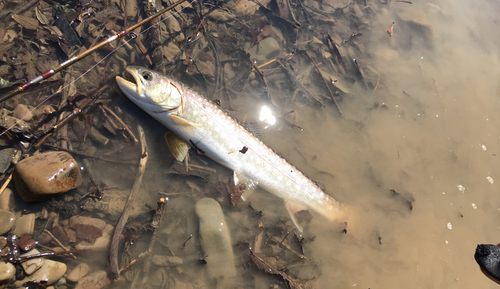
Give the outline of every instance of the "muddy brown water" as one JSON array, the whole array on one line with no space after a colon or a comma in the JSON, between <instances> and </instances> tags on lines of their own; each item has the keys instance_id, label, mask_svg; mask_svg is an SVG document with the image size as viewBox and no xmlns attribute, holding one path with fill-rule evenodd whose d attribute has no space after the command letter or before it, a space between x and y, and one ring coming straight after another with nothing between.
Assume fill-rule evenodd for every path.
<instances>
[{"instance_id":1,"label":"muddy brown water","mask_svg":"<svg viewBox=\"0 0 500 289\"><path fill-rule=\"evenodd\" d=\"M385 31L396 16L396 5L408 5L403 3L392 3L380 9L378 18L371 29L370 42L371 63L380 74L386 93L373 93L356 87L339 103L344 114L341 118L332 103L323 108L298 102L288 102L283 110L295 110L293 120L302 130L279 122L262 137L270 146L324 187L327 192L349 207L347 234L343 234L316 215L303 234L316 239L303 247L306 256L312 257L321 272L317 278L317 288L497 288L495 284L483 276L473 258L475 246L480 243L498 243L500 239L500 201L498 197L500 144L499 120L498 51L500 43L494 32L499 28L498 19L494 12L500 8L494 1L421 1L412 3L426 12L434 34L433 45L430 49L416 39L410 49L399 47L396 39L411 30L401 31L396 22L393 39ZM287 217L281 201L264 192L257 192L249 198L255 209L263 211L263 220ZM235 115L256 118L261 104L252 100L239 99L232 104L236 107ZM170 198L172 211L183 203L192 210L192 201L174 197ZM148 137L156 142L153 146L167 154L160 137ZM237 226L232 228L234 243L239 234ZM194 219L185 234L196 230ZM160 160L150 164L163 170ZM168 181L160 181L159 187L168 185ZM196 256L196 241L191 251ZM162 177L161 173L156 173L155 180ZM144 122L153 122L146 115ZM228 209L228 216L237 214ZM395 197L391 189L401 194Z\"/></svg>"},{"instance_id":2,"label":"muddy brown water","mask_svg":"<svg viewBox=\"0 0 500 289\"><path fill-rule=\"evenodd\" d=\"M318 288L497 288L495 284L481 273L473 257L477 243L500 243L500 199L498 195L500 146L499 115L500 41L495 32L500 29L498 14L500 4L492 0L462 1L441 0L412 2L425 12L433 32L433 46L416 37L411 39L412 29L401 29L396 21L392 38L387 36L387 29L407 3L391 3L380 5L375 20L371 25L367 53L370 64L380 75L380 86L374 92L354 85L339 104L343 113L342 118L331 101L324 107L313 105L313 101L274 101L279 107L276 116L294 110L284 121L282 117L261 136L264 141L312 179L320 183L326 192L348 207L347 234L342 233L342 224L331 225L316 214L302 235L316 238L304 245L304 254L314 260ZM204 189L196 181L186 184L165 172L172 159L163 140L164 128L129 102L125 109L140 118L136 121L145 127L151 154L142 186L156 198L159 190L171 193L166 217L163 221L164 232L182 231L168 240L157 240L158 255L167 247L174 250L191 234L196 234L197 229L193 198L182 194L187 191L205 196ZM263 212L262 222L270 224L287 216L282 201L263 191L258 191L248 199L254 208ZM232 114L242 121L256 119L264 102L247 92L232 103ZM249 235L244 230L248 220L239 214L238 209L226 207L234 243ZM186 242L182 256L194 264L201 257L197 240ZM241 274L265 274L249 267L235 249ZM195 265L182 267L186 276L198 274L201 268ZM227 171L207 159L201 160L227 175ZM94 264L107 268L105 255ZM310 66L298 66L298 72L315 69ZM146 245L139 243L136 249L139 253ZM274 284L278 278L260 284Z\"/></svg>"}]
</instances>

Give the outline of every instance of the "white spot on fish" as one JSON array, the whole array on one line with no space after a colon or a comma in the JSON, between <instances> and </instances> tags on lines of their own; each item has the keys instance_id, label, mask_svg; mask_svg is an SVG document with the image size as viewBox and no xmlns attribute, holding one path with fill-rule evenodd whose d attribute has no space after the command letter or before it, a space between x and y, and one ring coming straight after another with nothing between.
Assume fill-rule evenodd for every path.
<instances>
[{"instance_id":1,"label":"white spot on fish","mask_svg":"<svg viewBox=\"0 0 500 289\"><path fill-rule=\"evenodd\" d=\"M201 120L202 118L202 121L206 121L207 119L207 117L206 116L202 116Z\"/></svg>"}]
</instances>

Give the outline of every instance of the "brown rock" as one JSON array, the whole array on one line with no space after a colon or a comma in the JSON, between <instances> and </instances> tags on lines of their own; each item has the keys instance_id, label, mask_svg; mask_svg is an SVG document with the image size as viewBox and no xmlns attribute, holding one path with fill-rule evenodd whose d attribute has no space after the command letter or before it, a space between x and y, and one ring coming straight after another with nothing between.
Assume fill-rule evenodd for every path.
<instances>
[{"instance_id":1,"label":"brown rock","mask_svg":"<svg viewBox=\"0 0 500 289\"><path fill-rule=\"evenodd\" d=\"M30 251L36 247L36 243L31 237L31 235L27 234L25 234L19 239L17 243L19 247L22 251L26 252Z\"/></svg>"},{"instance_id":2,"label":"brown rock","mask_svg":"<svg viewBox=\"0 0 500 289\"><path fill-rule=\"evenodd\" d=\"M22 119L25 121L29 121L32 119L33 115L33 114L27 106L23 104L18 104L15 108L13 112L13 116L17 118Z\"/></svg>"},{"instance_id":3,"label":"brown rock","mask_svg":"<svg viewBox=\"0 0 500 289\"><path fill-rule=\"evenodd\" d=\"M76 161L67 152L49 152L27 158L17 163L14 170L13 177L17 191L24 200L29 202L46 200L80 186L82 181L80 170Z\"/></svg>"}]
</instances>

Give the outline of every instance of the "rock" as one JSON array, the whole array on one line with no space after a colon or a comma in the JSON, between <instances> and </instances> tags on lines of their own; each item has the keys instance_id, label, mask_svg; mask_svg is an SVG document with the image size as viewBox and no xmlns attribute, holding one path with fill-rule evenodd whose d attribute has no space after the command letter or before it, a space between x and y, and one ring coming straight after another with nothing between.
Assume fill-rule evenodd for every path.
<instances>
[{"instance_id":1,"label":"rock","mask_svg":"<svg viewBox=\"0 0 500 289\"><path fill-rule=\"evenodd\" d=\"M81 208L85 210L106 215L111 222L115 222L119 219L124 208L130 192L129 190L110 189L105 190L101 200L93 200L89 199ZM149 194L142 189L140 189L130 211L130 218L132 219L140 215L148 212L150 210L143 204L149 204L154 202Z\"/></svg>"},{"instance_id":2,"label":"rock","mask_svg":"<svg viewBox=\"0 0 500 289\"><path fill-rule=\"evenodd\" d=\"M155 255L152 257L152 261L155 265L160 266L164 266L168 267L179 266L183 264L183 260L179 257L169 256Z\"/></svg>"},{"instance_id":3,"label":"rock","mask_svg":"<svg viewBox=\"0 0 500 289\"><path fill-rule=\"evenodd\" d=\"M213 20L219 22L227 22L233 19L235 17L227 11L218 9L211 12L208 17L210 19L208 20Z\"/></svg>"},{"instance_id":4,"label":"rock","mask_svg":"<svg viewBox=\"0 0 500 289\"><path fill-rule=\"evenodd\" d=\"M43 258L35 258L23 262L21 265L22 265L23 269L27 275L31 275L32 274L43 266L44 260ZM30 251L21 255L21 257L26 256L35 255L41 253L36 249L34 249Z\"/></svg>"},{"instance_id":5,"label":"rock","mask_svg":"<svg viewBox=\"0 0 500 289\"><path fill-rule=\"evenodd\" d=\"M15 149L11 148L7 148L0 151L0 173L5 173L9 167L17 151Z\"/></svg>"},{"instance_id":6,"label":"rock","mask_svg":"<svg viewBox=\"0 0 500 289\"><path fill-rule=\"evenodd\" d=\"M26 105L22 104L18 104L13 111L12 116L19 119L23 119L25 121L29 121L32 119L33 115L33 114L29 108Z\"/></svg>"},{"instance_id":7,"label":"rock","mask_svg":"<svg viewBox=\"0 0 500 289\"><path fill-rule=\"evenodd\" d=\"M12 127L19 130L25 131L29 131L31 128L29 124L25 121L14 117L9 115L10 112L4 109L0 112L0 123L3 125L8 127Z\"/></svg>"},{"instance_id":8,"label":"rock","mask_svg":"<svg viewBox=\"0 0 500 289\"><path fill-rule=\"evenodd\" d=\"M35 241L30 237L32 236L27 234L22 236L18 239L17 244L20 249L25 252L27 252L33 250L36 246L36 241Z\"/></svg>"},{"instance_id":9,"label":"rock","mask_svg":"<svg viewBox=\"0 0 500 289\"><path fill-rule=\"evenodd\" d=\"M65 273L67 268L65 264L47 259L45 259L41 268L31 275L28 276L22 280L16 281L15 284L16 286L20 286L24 283L31 281L39 283L41 281L47 281L48 285L52 284L58 281Z\"/></svg>"},{"instance_id":10,"label":"rock","mask_svg":"<svg viewBox=\"0 0 500 289\"><path fill-rule=\"evenodd\" d=\"M80 263L72 270L66 278L68 280L72 282L76 282L78 281L86 275L89 271L89 266L85 263Z\"/></svg>"},{"instance_id":11,"label":"rock","mask_svg":"<svg viewBox=\"0 0 500 289\"><path fill-rule=\"evenodd\" d=\"M195 209L199 219L199 226L200 242L205 256L206 266L208 274L211 278L218 278L221 276L228 278L236 276L236 272L232 247L231 237L221 208L218 202L210 198L204 198L197 201Z\"/></svg>"},{"instance_id":12,"label":"rock","mask_svg":"<svg viewBox=\"0 0 500 289\"><path fill-rule=\"evenodd\" d=\"M259 60L261 61L274 59L279 55L280 51L280 45L275 39L271 37L267 37L258 43L254 44L250 48L246 50L250 55L252 60Z\"/></svg>"},{"instance_id":13,"label":"rock","mask_svg":"<svg viewBox=\"0 0 500 289\"><path fill-rule=\"evenodd\" d=\"M82 182L79 166L69 153L65 152L49 152L27 158L17 163L14 170L13 177L18 194L26 201L30 202L47 200L80 186Z\"/></svg>"},{"instance_id":14,"label":"rock","mask_svg":"<svg viewBox=\"0 0 500 289\"><path fill-rule=\"evenodd\" d=\"M78 250L87 250L91 249L96 250L103 249L107 249L110 243L111 239L111 235L114 227L108 224L107 224L105 228L102 232L102 237L97 238L94 243L90 243L86 241L83 241L77 244L75 247Z\"/></svg>"},{"instance_id":15,"label":"rock","mask_svg":"<svg viewBox=\"0 0 500 289\"><path fill-rule=\"evenodd\" d=\"M410 47L418 41L423 41L423 45L424 44L429 46L433 44L434 33L432 27L423 10L417 5L404 5L406 7L400 6L395 9L395 12L398 18L396 22L401 28L400 32L398 33L398 37L404 37L403 41L410 42L404 44L410 45Z\"/></svg>"},{"instance_id":16,"label":"rock","mask_svg":"<svg viewBox=\"0 0 500 289\"><path fill-rule=\"evenodd\" d=\"M35 220L35 214L32 213L30 214L23 215L17 219L11 232L13 234L17 236L22 236L27 234L29 235L33 235Z\"/></svg>"},{"instance_id":17,"label":"rock","mask_svg":"<svg viewBox=\"0 0 500 289\"><path fill-rule=\"evenodd\" d=\"M110 278L108 276L106 271L102 270L100 270L80 279L74 289L99 289L104 287L110 284L111 282Z\"/></svg>"},{"instance_id":18,"label":"rock","mask_svg":"<svg viewBox=\"0 0 500 289\"><path fill-rule=\"evenodd\" d=\"M0 261L0 282L3 282L12 279L14 276L16 271L15 267L11 263L7 263L2 261Z\"/></svg>"},{"instance_id":19,"label":"rock","mask_svg":"<svg viewBox=\"0 0 500 289\"><path fill-rule=\"evenodd\" d=\"M11 229L14 225L15 221L15 214L7 210L0 209L0 235L2 235L6 233L11 230Z\"/></svg>"},{"instance_id":20,"label":"rock","mask_svg":"<svg viewBox=\"0 0 500 289\"><path fill-rule=\"evenodd\" d=\"M106 227L106 222L102 220L94 218L82 216L74 216L70 218L69 223L69 227L73 227L77 225L91 225L96 227L100 229L100 230L104 230Z\"/></svg>"},{"instance_id":21,"label":"rock","mask_svg":"<svg viewBox=\"0 0 500 289\"><path fill-rule=\"evenodd\" d=\"M335 9L342 9L348 7L351 2L351 0L326 0L325 2L330 6Z\"/></svg>"},{"instance_id":22,"label":"rock","mask_svg":"<svg viewBox=\"0 0 500 289\"><path fill-rule=\"evenodd\" d=\"M6 188L2 194L0 196L0 209L6 210L10 210L14 208L15 204L14 203L14 195L12 190L8 188Z\"/></svg>"}]
</instances>

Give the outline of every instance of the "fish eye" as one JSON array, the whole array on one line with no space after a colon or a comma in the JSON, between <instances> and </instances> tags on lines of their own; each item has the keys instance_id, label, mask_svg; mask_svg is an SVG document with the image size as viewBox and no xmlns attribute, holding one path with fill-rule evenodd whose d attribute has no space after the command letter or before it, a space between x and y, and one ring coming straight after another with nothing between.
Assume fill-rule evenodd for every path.
<instances>
[{"instance_id":1,"label":"fish eye","mask_svg":"<svg viewBox=\"0 0 500 289\"><path fill-rule=\"evenodd\" d=\"M146 81L152 80L153 76L152 75L149 71L146 71L142 73L142 77L146 80L148 80Z\"/></svg>"}]
</instances>

